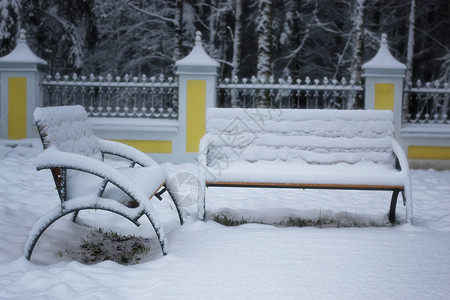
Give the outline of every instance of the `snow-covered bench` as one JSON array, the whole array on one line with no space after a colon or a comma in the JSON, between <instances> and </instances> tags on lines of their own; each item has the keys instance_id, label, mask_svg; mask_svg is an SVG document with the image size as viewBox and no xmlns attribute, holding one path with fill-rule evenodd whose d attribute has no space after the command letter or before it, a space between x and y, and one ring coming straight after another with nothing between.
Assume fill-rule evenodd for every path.
<instances>
[{"instance_id":1,"label":"snow-covered bench","mask_svg":"<svg viewBox=\"0 0 450 300\"><path fill-rule=\"evenodd\" d=\"M61 204L51 210L37 221L30 232L28 241L25 246L25 256L29 261L33 250L40 236L50 225L60 218L74 212L74 222L80 210L91 209L106 210L123 216L138 226L140 217L146 216L155 230L159 240L163 254L167 254L165 234L159 219L149 199L155 196L160 199L163 192L168 191L175 204L180 222L184 223L182 213L177 202L176 193L172 193L166 186L167 174L156 162L145 154L132 147L116 142L99 139L94 135L85 110L80 106L36 108L34 115L35 121L45 150L37 157L36 164L37 170L46 169L51 170L60 199ZM103 162L104 154L119 156L132 162L129 167L121 168L115 168Z\"/></svg>"},{"instance_id":2,"label":"snow-covered bench","mask_svg":"<svg viewBox=\"0 0 450 300\"><path fill-rule=\"evenodd\" d=\"M361 110L346 111L336 110L309 110L212 108L207 111L206 132L200 143L199 162L199 178L201 187L198 204L199 218L205 219L206 187L253 187L376 190L393 191L390 207L389 218L391 222L395 222L395 211L398 195L401 191L406 209L406 221L412 223L413 219L411 187L408 162L403 150L394 137L393 113L389 111Z\"/></svg>"}]
</instances>

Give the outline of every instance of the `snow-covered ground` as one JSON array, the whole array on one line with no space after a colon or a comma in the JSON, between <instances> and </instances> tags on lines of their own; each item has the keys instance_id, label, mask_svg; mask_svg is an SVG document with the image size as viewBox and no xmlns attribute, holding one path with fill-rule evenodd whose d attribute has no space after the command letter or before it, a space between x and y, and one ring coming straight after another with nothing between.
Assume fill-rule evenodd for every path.
<instances>
[{"instance_id":1,"label":"snow-covered ground","mask_svg":"<svg viewBox=\"0 0 450 300\"><path fill-rule=\"evenodd\" d=\"M0 299L261 299L450 299L450 171L412 170L415 225L405 224L405 210L400 200L396 209L400 225L390 226L387 222L390 192L313 190L243 189L209 188L207 194L207 210L241 220L269 223L274 225L251 223L229 228L212 221L200 222L193 218L180 228L173 206L167 197L161 202L153 200L163 222L168 238L168 255L163 257L153 230L144 220L139 228L115 215L97 211L80 213L80 224L71 223L70 217L59 220L46 231L39 241L30 263L22 257L23 248L31 227L38 218L59 202L49 171L35 171L34 158L42 150L39 140L25 140L18 142L0 140ZM134 234L151 239L150 251L140 264L125 266L109 261L88 265L74 261L66 255L60 256L61 252L78 247L90 230L87 225L124 234ZM181 185L186 209L194 213L195 207L191 195L196 196L195 164L172 165L162 164ZM289 217L301 217L305 219L334 219L341 228L283 227ZM366 227L345 227L354 223Z\"/></svg>"}]
</instances>

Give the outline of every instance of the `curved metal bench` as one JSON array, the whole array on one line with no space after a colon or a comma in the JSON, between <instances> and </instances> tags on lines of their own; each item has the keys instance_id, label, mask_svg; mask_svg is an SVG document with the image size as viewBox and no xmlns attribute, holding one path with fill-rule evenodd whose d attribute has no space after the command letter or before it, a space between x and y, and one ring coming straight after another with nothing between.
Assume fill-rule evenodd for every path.
<instances>
[{"instance_id":1,"label":"curved metal bench","mask_svg":"<svg viewBox=\"0 0 450 300\"><path fill-rule=\"evenodd\" d=\"M150 200L154 196L161 200L161 194L168 191L176 207L180 223L183 224L183 212L180 208L176 194L171 192L166 185L167 174L153 159L132 147L116 142L99 139L94 135L85 110L80 106L65 106L59 107L36 108L34 114L35 122L43 144L44 150L36 159L36 170L50 169L60 198L60 205L52 209L34 224L25 247L25 256L29 261L34 248L43 232L53 223L67 214L74 213L73 219L74 223L80 210L95 209L105 210L120 215L139 227L138 219L144 216L149 220L157 235L163 254L167 254L167 245L164 230ZM103 162L105 153L127 159L130 163L129 167L123 168L115 168Z\"/></svg>"}]
</instances>

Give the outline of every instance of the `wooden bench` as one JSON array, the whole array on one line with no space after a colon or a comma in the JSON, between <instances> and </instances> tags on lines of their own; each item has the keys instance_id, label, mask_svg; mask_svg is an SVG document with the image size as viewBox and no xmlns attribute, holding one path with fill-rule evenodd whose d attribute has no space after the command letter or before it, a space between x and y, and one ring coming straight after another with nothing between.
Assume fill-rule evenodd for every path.
<instances>
[{"instance_id":1,"label":"wooden bench","mask_svg":"<svg viewBox=\"0 0 450 300\"><path fill-rule=\"evenodd\" d=\"M392 111L358 110L349 111L337 110L235 109L212 108L207 111L205 136L201 139L199 154L199 171L200 189L198 205L199 218L204 220L206 209L206 187L235 187L327 189L382 190L392 191L389 215L390 222L395 222L395 212L398 194L401 192L406 210L406 221L412 224L413 218L411 188L408 163L404 152L394 137L395 130Z\"/></svg>"},{"instance_id":2,"label":"wooden bench","mask_svg":"<svg viewBox=\"0 0 450 300\"><path fill-rule=\"evenodd\" d=\"M175 204L181 225L183 221L183 215L176 197L176 193L172 193L166 186L167 174L153 159L132 147L116 142L99 139L94 135L85 110L82 106L66 106L58 107L36 108L34 114L35 122L43 144L44 150L36 159L36 166L38 170L45 169L51 170L61 204L52 209L37 221L30 232L28 240L25 246L25 257L29 260L36 243L44 231L54 222L67 214L74 213L73 219L75 222L79 211L89 209L97 209L109 211L122 216L139 226L139 220L143 215L149 220L155 230L159 240L163 254L167 254L165 234L159 219L149 199L154 196L160 199L163 192L168 191ZM103 161L105 154L115 155L130 161L129 167L115 168Z\"/></svg>"}]
</instances>

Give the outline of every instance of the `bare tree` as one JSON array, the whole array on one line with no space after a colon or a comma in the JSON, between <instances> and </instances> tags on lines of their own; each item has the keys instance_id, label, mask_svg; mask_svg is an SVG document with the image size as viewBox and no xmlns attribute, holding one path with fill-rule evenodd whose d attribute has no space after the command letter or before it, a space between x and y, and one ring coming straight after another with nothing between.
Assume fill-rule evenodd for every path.
<instances>
[{"instance_id":1,"label":"bare tree","mask_svg":"<svg viewBox=\"0 0 450 300\"><path fill-rule=\"evenodd\" d=\"M65 73L70 72L79 72L86 64L86 58L89 54L95 48L97 40L97 31L93 9L94 1L45 0L40 1L22 1L22 27L27 30L27 40L29 45L35 52L39 56L46 60L49 64L49 71L54 73L59 72Z\"/></svg>"},{"instance_id":2,"label":"bare tree","mask_svg":"<svg viewBox=\"0 0 450 300\"><path fill-rule=\"evenodd\" d=\"M448 13L450 8L449 1L435 0L420 1L414 0L339 0L331 1L309 0L151 0L96 0L82 1L60 0L0 0L0 35L2 55L11 50L19 23L16 19L22 19L21 25L26 30L30 47L40 56L47 60L51 72L60 72L113 73L156 74L173 70L172 65L191 49L194 32L199 29L206 38L205 49L216 60L221 63L220 77L249 77L255 74L267 81L270 75L302 79L307 76L311 78L326 77L337 79L350 76L356 82L361 80L361 64L376 54L381 33L386 32L390 38L389 45L394 56L408 65L407 81L419 76L423 81L448 79L450 71L449 49L450 42ZM20 2L22 6L21 12L16 8ZM267 105L264 99L260 105Z\"/></svg>"},{"instance_id":3,"label":"bare tree","mask_svg":"<svg viewBox=\"0 0 450 300\"><path fill-rule=\"evenodd\" d=\"M132 2L131 1L127 2L130 7L136 10L149 17L157 19L161 21L166 22L174 28L175 41L175 45L172 57L173 61L177 61L181 58L181 54L183 30L183 0L174 0L174 3L170 3L173 5L168 5L164 11L153 11L146 9L141 8ZM152 7L156 8L155 6Z\"/></svg>"}]
</instances>

